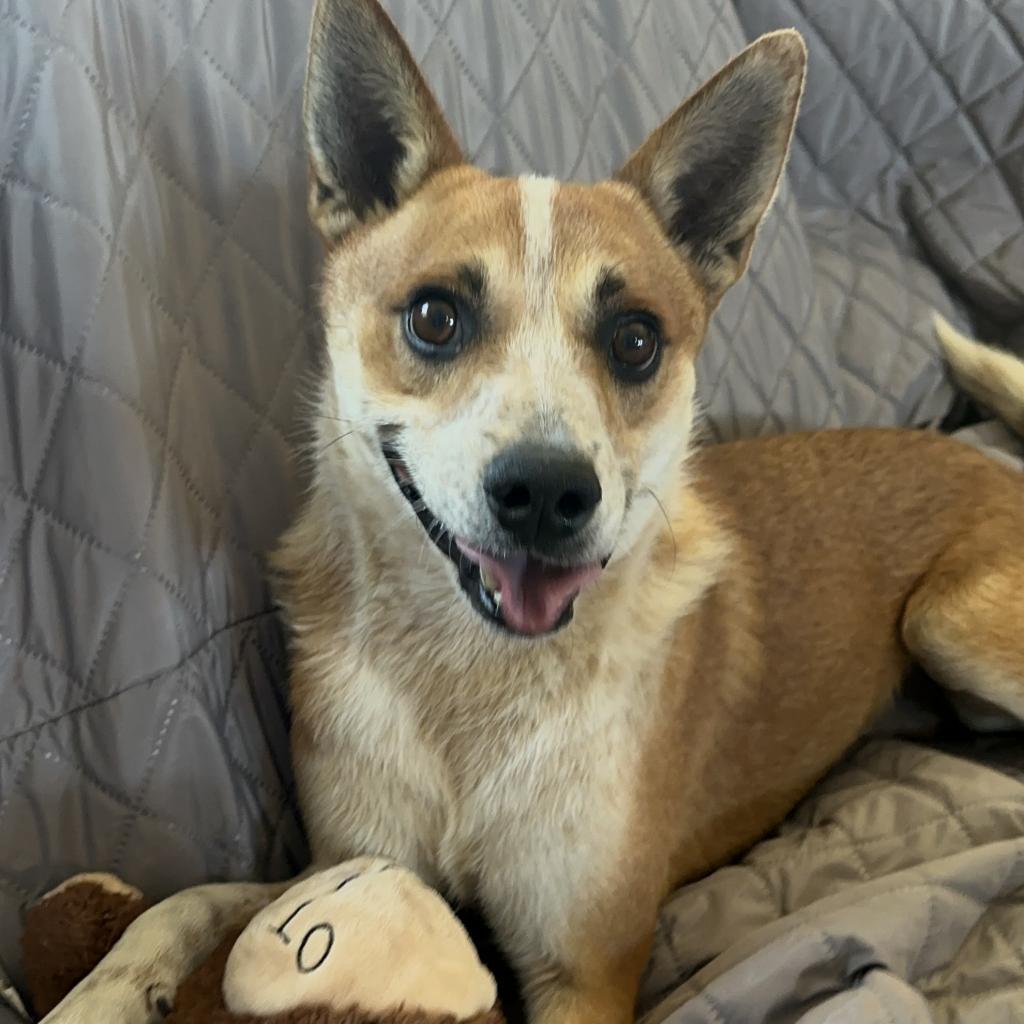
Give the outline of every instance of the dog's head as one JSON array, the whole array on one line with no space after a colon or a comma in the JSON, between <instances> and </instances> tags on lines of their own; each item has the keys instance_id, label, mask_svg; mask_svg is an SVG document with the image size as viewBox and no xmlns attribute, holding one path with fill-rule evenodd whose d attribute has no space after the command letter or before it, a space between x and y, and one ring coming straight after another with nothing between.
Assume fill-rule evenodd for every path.
<instances>
[{"instance_id":1,"label":"dog's head","mask_svg":"<svg viewBox=\"0 0 1024 1024\"><path fill-rule=\"evenodd\" d=\"M347 435L344 458L366 461L381 492L383 530L400 508L416 516L441 553L435 558L485 621L523 635L545 635L569 620L576 595L647 531L662 528L657 495L677 489L694 418L694 360L713 309L747 266L756 230L778 187L802 89L806 49L792 30L761 37L707 83L649 138L611 181L592 186L492 177L469 166L402 40L374 0L320 0L314 20L305 105L305 130L312 170L311 213L330 250L323 293L329 363L321 413Z\"/></svg>"}]
</instances>

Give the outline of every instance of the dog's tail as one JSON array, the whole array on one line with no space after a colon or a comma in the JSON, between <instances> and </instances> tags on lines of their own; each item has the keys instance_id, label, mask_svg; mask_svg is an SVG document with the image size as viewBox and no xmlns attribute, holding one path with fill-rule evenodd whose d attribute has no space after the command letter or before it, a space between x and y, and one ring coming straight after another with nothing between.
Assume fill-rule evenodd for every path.
<instances>
[{"instance_id":1,"label":"dog's tail","mask_svg":"<svg viewBox=\"0 0 1024 1024\"><path fill-rule=\"evenodd\" d=\"M1024 362L1007 352L989 347L961 333L936 313L933 319L936 333L957 384L969 395L992 412L1019 436L1024 437Z\"/></svg>"}]
</instances>

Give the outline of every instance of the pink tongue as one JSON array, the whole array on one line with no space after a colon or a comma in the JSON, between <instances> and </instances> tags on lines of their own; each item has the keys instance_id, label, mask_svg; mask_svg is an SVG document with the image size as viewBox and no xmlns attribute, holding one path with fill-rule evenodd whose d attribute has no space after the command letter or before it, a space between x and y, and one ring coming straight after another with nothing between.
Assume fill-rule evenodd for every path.
<instances>
[{"instance_id":1,"label":"pink tongue","mask_svg":"<svg viewBox=\"0 0 1024 1024\"><path fill-rule=\"evenodd\" d=\"M458 544L461 551L488 573L499 584L501 613L506 625L517 631L531 636L551 631L558 623L570 602L586 585L596 580L602 570L598 563L571 568L545 564L522 553L506 558L497 558L475 549L459 540Z\"/></svg>"}]
</instances>

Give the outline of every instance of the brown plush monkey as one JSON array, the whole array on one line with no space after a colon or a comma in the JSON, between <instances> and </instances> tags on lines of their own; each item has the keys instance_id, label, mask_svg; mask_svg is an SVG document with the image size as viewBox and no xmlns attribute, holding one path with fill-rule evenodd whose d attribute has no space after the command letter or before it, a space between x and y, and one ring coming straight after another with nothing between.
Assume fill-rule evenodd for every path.
<instances>
[{"instance_id":1,"label":"brown plush monkey","mask_svg":"<svg viewBox=\"0 0 1024 1024\"><path fill-rule=\"evenodd\" d=\"M496 1003L495 984L461 925L442 898L409 872L385 862L360 859L319 873L290 888L282 897L256 915L243 930L228 937L179 987L165 1024L504 1024ZM141 893L110 875L82 875L58 887L27 911L23 945L28 994L34 1011L43 1017L89 974L147 905Z\"/></svg>"}]
</instances>

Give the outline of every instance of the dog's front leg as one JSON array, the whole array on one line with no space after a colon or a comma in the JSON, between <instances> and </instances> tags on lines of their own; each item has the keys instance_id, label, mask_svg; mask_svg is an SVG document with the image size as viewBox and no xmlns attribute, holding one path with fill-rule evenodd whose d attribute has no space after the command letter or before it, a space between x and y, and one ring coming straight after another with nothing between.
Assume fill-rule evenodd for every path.
<instances>
[{"instance_id":1,"label":"dog's front leg","mask_svg":"<svg viewBox=\"0 0 1024 1024\"><path fill-rule=\"evenodd\" d=\"M633 1024L636 998L641 975L649 953L654 930L650 934L638 940L634 951L626 955L611 955L589 959L586 963L562 964L554 971L546 970L537 974L527 986L528 1024Z\"/></svg>"},{"instance_id":2,"label":"dog's front leg","mask_svg":"<svg viewBox=\"0 0 1024 1024\"><path fill-rule=\"evenodd\" d=\"M640 978L649 955L654 933L654 920L649 926L629 936L618 933L601 937L594 933L580 935L578 943L572 953L560 957L557 963L536 961L530 958L520 964L529 1024L632 1024Z\"/></svg>"},{"instance_id":3,"label":"dog's front leg","mask_svg":"<svg viewBox=\"0 0 1024 1024\"><path fill-rule=\"evenodd\" d=\"M112 950L89 975L43 1020L46 1024L155 1024L169 1014L177 987L184 977L212 952L230 930L241 925L289 887L290 883L272 884L228 883L188 889L152 907L132 923Z\"/></svg>"},{"instance_id":4,"label":"dog's front leg","mask_svg":"<svg viewBox=\"0 0 1024 1024\"><path fill-rule=\"evenodd\" d=\"M520 848L523 857L515 866L509 859L481 886L482 907L499 946L515 970L522 991L528 1024L632 1024L641 975L647 962L653 942L661 892L652 880L664 874L654 863L647 874L635 870L639 865L613 861L596 871L578 870L568 857L561 864L535 859Z\"/></svg>"}]
</instances>

